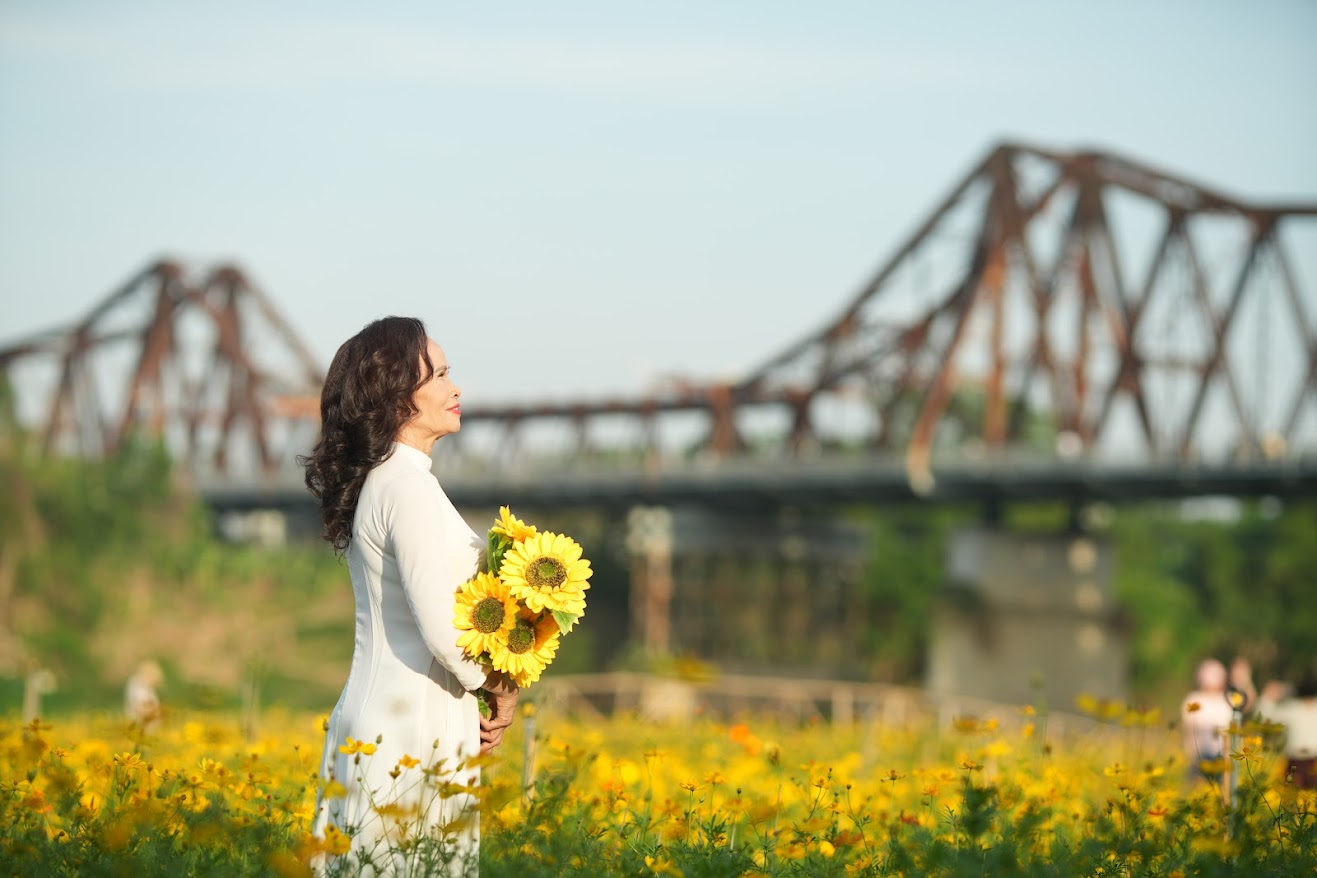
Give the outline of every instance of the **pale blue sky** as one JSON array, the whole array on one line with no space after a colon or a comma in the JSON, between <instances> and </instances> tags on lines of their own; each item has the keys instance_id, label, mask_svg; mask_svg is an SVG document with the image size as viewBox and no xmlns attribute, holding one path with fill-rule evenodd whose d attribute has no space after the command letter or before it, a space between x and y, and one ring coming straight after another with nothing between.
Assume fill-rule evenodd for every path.
<instances>
[{"instance_id":1,"label":"pale blue sky","mask_svg":"<svg viewBox=\"0 0 1317 878\"><path fill-rule=\"evenodd\" d=\"M281 305L325 364L340 341L377 315L411 313L428 321L472 403L638 391L665 375L732 378L834 315L958 177L1003 136L1063 149L1098 146L1177 171L1244 198L1317 197L1317 2L772 3L724 2L113 3L0 1L0 341L71 320L156 255L235 260Z\"/></svg>"}]
</instances>

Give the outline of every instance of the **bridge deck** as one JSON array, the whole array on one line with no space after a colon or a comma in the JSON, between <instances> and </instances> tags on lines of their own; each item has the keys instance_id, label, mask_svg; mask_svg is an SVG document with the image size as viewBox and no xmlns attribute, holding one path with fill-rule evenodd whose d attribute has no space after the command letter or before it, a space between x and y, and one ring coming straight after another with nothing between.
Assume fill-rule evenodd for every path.
<instances>
[{"instance_id":1,"label":"bridge deck","mask_svg":"<svg viewBox=\"0 0 1317 878\"><path fill-rule=\"evenodd\" d=\"M451 500L462 506L598 507L623 508L641 504L688 505L729 510L784 506L838 506L857 503L933 502L937 503L1037 501L1045 500L1127 502L1207 496L1258 497L1317 496L1317 457L1229 465L1131 464L1042 460L998 460L964 461L933 467L931 483L913 483L901 461L889 457L769 462L728 460L718 462L608 469L565 466L484 473L444 473L439 466L439 478ZM295 472L285 479L247 484L231 480L199 481L198 489L208 504L219 510L303 507L313 502Z\"/></svg>"}]
</instances>

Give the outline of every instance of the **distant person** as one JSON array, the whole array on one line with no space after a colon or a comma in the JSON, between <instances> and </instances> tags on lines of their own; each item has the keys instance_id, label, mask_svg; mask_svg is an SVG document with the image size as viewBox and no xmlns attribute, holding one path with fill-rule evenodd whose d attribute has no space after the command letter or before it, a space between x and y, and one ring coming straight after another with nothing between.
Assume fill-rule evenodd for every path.
<instances>
[{"instance_id":1,"label":"distant person","mask_svg":"<svg viewBox=\"0 0 1317 878\"><path fill-rule=\"evenodd\" d=\"M450 863L448 875L466 874L474 865L479 840L477 799L462 788L479 783L479 769L466 761L497 746L514 715L519 690L508 676L478 664L461 650L454 622L456 589L476 572L484 541L466 524L431 472L434 442L461 429L461 392L453 380L445 355L416 318L387 317L370 324L340 346L329 368L321 396L321 434L306 464L306 485L319 502L327 540L345 556L355 599L355 648L347 680L327 724L320 775L339 794L320 795L312 832L326 838L331 826L351 837L351 864L367 854L385 874L407 873L409 860L430 856ZM397 814L409 815L407 838L428 845L419 854L414 844L398 845L399 827L390 823ZM492 710L486 719L477 708L482 696Z\"/></svg>"},{"instance_id":2,"label":"distant person","mask_svg":"<svg viewBox=\"0 0 1317 878\"><path fill-rule=\"evenodd\" d=\"M1224 733L1231 723L1233 710L1226 697L1229 675L1223 663L1214 658L1202 661L1196 670L1196 688L1185 697L1181 707L1181 720L1184 750L1190 777L1216 781L1217 773L1204 772L1201 763L1219 760L1224 757Z\"/></svg>"},{"instance_id":3,"label":"distant person","mask_svg":"<svg viewBox=\"0 0 1317 878\"><path fill-rule=\"evenodd\" d=\"M34 667L28 673L26 677L24 687L22 717L24 723L28 723L39 718L42 712L41 701L43 696L57 690L57 681L53 672L46 668Z\"/></svg>"},{"instance_id":4,"label":"distant person","mask_svg":"<svg viewBox=\"0 0 1317 878\"><path fill-rule=\"evenodd\" d=\"M1287 776L1294 787L1307 790L1317 789L1317 675L1310 671L1302 677L1291 695L1288 684L1275 681L1269 683L1264 689L1259 704L1259 712L1264 719L1285 726L1285 754L1287 761Z\"/></svg>"},{"instance_id":5,"label":"distant person","mask_svg":"<svg viewBox=\"0 0 1317 878\"><path fill-rule=\"evenodd\" d=\"M140 664L125 685L124 698L124 710L129 720L147 732L155 732L158 728L161 715L161 702L157 691L163 680L163 673L159 665L153 661L145 661Z\"/></svg>"}]
</instances>

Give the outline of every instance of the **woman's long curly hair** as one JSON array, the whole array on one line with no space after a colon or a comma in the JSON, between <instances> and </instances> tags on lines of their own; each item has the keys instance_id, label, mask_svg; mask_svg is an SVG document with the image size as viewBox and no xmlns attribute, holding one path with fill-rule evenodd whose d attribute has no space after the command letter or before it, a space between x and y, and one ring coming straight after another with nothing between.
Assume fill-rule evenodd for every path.
<instances>
[{"instance_id":1,"label":"woman's long curly hair","mask_svg":"<svg viewBox=\"0 0 1317 878\"><path fill-rule=\"evenodd\" d=\"M348 548L359 495L369 471L389 457L401 428L418 412L412 400L416 391L435 371L427 350L427 332L422 322L415 318L385 317L371 323L339 347L327 374L321 396L321 434L310 455L299 460L305 468L305 483L319 502L326 538L341 555Z\"/></svg>"}]
</instances>

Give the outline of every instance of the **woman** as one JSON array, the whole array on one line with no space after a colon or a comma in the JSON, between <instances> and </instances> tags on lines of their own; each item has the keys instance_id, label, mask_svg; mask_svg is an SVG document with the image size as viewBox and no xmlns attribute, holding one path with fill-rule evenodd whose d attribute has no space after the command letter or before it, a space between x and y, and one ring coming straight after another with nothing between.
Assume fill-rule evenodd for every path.
<instances>
[{"instance_id":1,"label":"woman","mask_svg":"<svg viewBox=\"0 0 1317 878\"><path fill-rule=\"evenodd\" d=\"M319 798L314 829L331 853L351 853L331 863L330 872L401 874L474 874L478 838L477 812L470 790L478 781L478 770L465 761L496 746L513 717L518 692L511 680L470 660L456 645L459 634L453 626L455 590L476 571L483 542L464 522L429 471L434 441L460 429L460 396L443 353L418 319L388 317L372 323L340 347L330 366L321 397L321 436L305 464L307 487L319 501L327 539L347 559L355 600L355 645L347 682L328 722L321 772L325 784ZM477 690L482 690L492 712L486 719L478 711Z\"/></svg>"}]
</instances>

